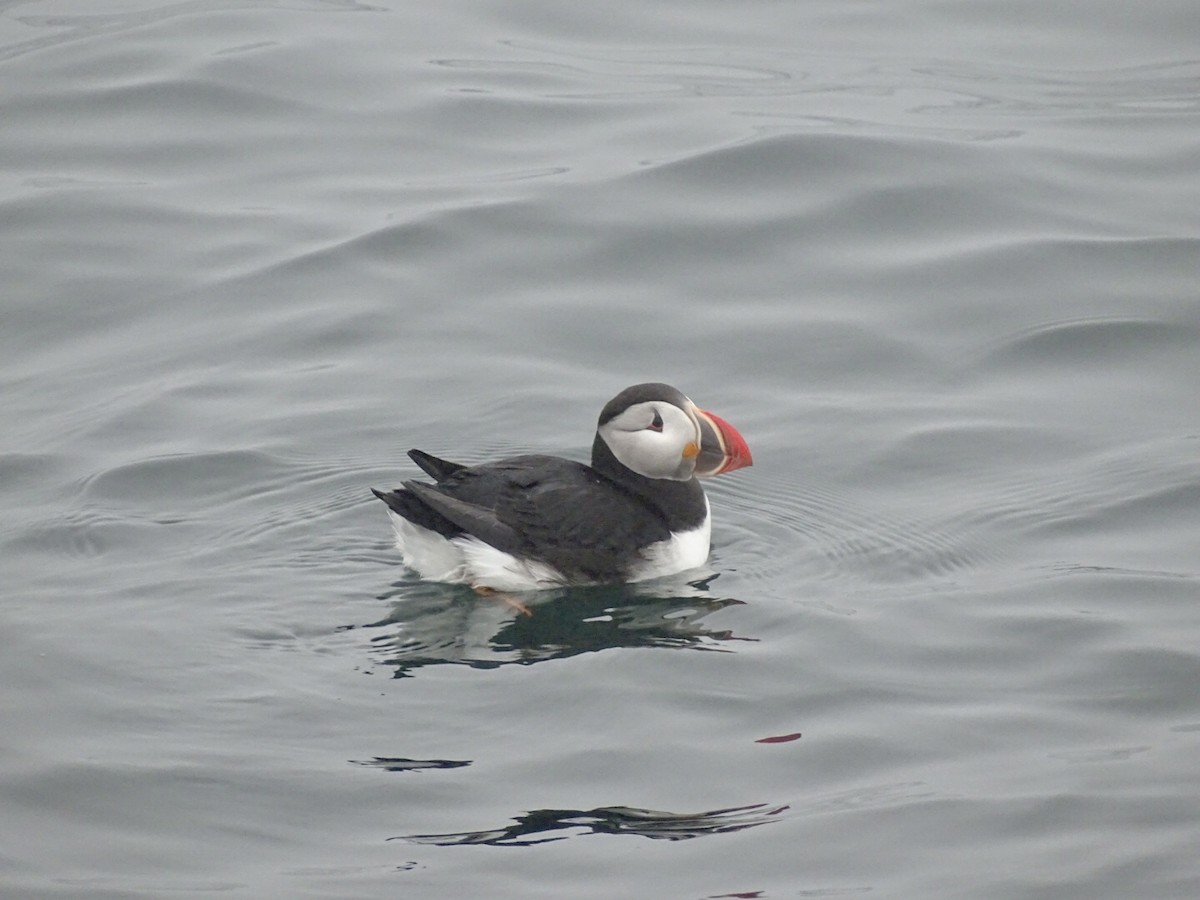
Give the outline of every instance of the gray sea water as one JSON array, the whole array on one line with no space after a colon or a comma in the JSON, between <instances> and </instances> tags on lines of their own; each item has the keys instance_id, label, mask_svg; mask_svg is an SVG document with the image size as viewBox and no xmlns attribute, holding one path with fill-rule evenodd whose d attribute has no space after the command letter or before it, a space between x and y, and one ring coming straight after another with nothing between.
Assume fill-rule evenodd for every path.
<instances>
[{"instance_id":1,"label":"gray sea water","mask_svg":"<svg viewBox=\"0 0 1200 900\"><path fill-rule=\"evenodd\" d=\"M0 27L0 896L16 898L1123 898L1200 897L1200 16L1193 0L619 3L332 0L4 0ZM472 463L526 450L586 458L600 406L623 386L664 379L740 428L756 466L709 483L715 522L711 567L667 583L546 593L522 610L416 580L400 566L384 509L368 492L415 476L408 447Z\"/></svg>"}]
</instances>

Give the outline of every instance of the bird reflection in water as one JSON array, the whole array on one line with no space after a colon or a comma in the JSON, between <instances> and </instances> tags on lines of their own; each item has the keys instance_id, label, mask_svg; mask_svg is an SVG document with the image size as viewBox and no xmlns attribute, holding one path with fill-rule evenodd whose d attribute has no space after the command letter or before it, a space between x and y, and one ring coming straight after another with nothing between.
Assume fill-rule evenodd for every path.
<instances>
[{"instance_id":1,"label":"bird reflection in water","mask_svg":"<svg viewBox=\"0 0 1200 900\"><path fill-rule=\"evenodd\" d=\"M710 628L702 620L720 610L743 603L736 599L712 596L709 588L716 575L693 581L665 580L637 584L574 588L519 594L519 606L492 596L481 596L466 587L404 581L383 598L397 601L389 617L364 627L382 632L371 641L379 663L393 668L395 678L409 677L424 666L450 663L486 669L514 663L527 664L620 647L687 648L731 653L735 642L755 639L736 636L731 630Z\"/></svg>"},{"instance_id":2,"label":"bird reflection in water","mask_svg":"<svg viewBox=\"0 0 1200 900\"><path fill-rule=\"evenodd\" d=\"M708 835L734 832L769 823L790 807L753 804L698 813L675 813L624 807L605 807L588 810L536 810L516 818L514 823L501 829L459 833L397 836L389 839L441 846L466 845L523 846L565 839L573 834L552 834L563 830L577 834L631 834L653 839L677 841Z\"/></svg>"}]
</instances>

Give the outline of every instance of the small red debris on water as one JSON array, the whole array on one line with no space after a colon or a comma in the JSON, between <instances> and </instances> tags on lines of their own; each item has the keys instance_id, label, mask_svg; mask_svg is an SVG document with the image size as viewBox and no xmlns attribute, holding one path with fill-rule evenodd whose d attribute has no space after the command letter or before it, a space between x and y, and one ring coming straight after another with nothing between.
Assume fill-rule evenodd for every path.
<instances>
[{"instance_id":1,"label":"small red debris on water","mask_svg":"<svg viewBox=\"0 0 1200 900\"><path fill-rule=\"evenodd\" d=\"M801 738L801 733L790 734L766 737L755 740L756 743L772 744L789 742L797 740Z\"/></svg>"}]
</instances>

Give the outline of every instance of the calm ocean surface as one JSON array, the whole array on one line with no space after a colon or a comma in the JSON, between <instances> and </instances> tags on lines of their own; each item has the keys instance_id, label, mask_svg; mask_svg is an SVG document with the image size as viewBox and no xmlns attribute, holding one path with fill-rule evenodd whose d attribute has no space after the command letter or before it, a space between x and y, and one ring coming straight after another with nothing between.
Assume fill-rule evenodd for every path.
<instances>
[{"instance_id":1,"label":"calm ocean surface","mask_svg":"<svg viewBox=\"0 0 1200 900\"><path fill-rule=\"evenodd\" d=\"M0 896L16 898L797 898L1197 898L1200 887L1200 18L1194 0L1127 2L500 3L315 0L6 0L0 3L0 715ZM711 569L666 583L546 593L524 614L461 589L419 583L400 566L383 506L368 492L415 476L409 446L471 463L522 450L586 458L599 408L624 385L664 379L738 426L754 450L756 467L709 483L715 521Z\"/></svg>"}]
</instances>

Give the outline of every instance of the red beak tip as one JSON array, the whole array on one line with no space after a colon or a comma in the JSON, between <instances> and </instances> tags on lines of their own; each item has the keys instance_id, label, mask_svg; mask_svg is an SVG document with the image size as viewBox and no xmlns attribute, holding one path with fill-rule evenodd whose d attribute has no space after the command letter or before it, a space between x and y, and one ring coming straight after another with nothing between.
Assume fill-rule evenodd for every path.
<instances>
[{"instance_id":1,"label":"red beak tip","mask_svg":"<svg viewBox=\"0 0 1200 900\"><path fill-rule=\"evenodd\" d=\"M720 431L726 455L725 463L713 474L724 474L740 468L748 467L753 465L752 454L746 442L740 433L731 425L720 417L706 410L701 410Z\"/></svg>"}]
</instances>

